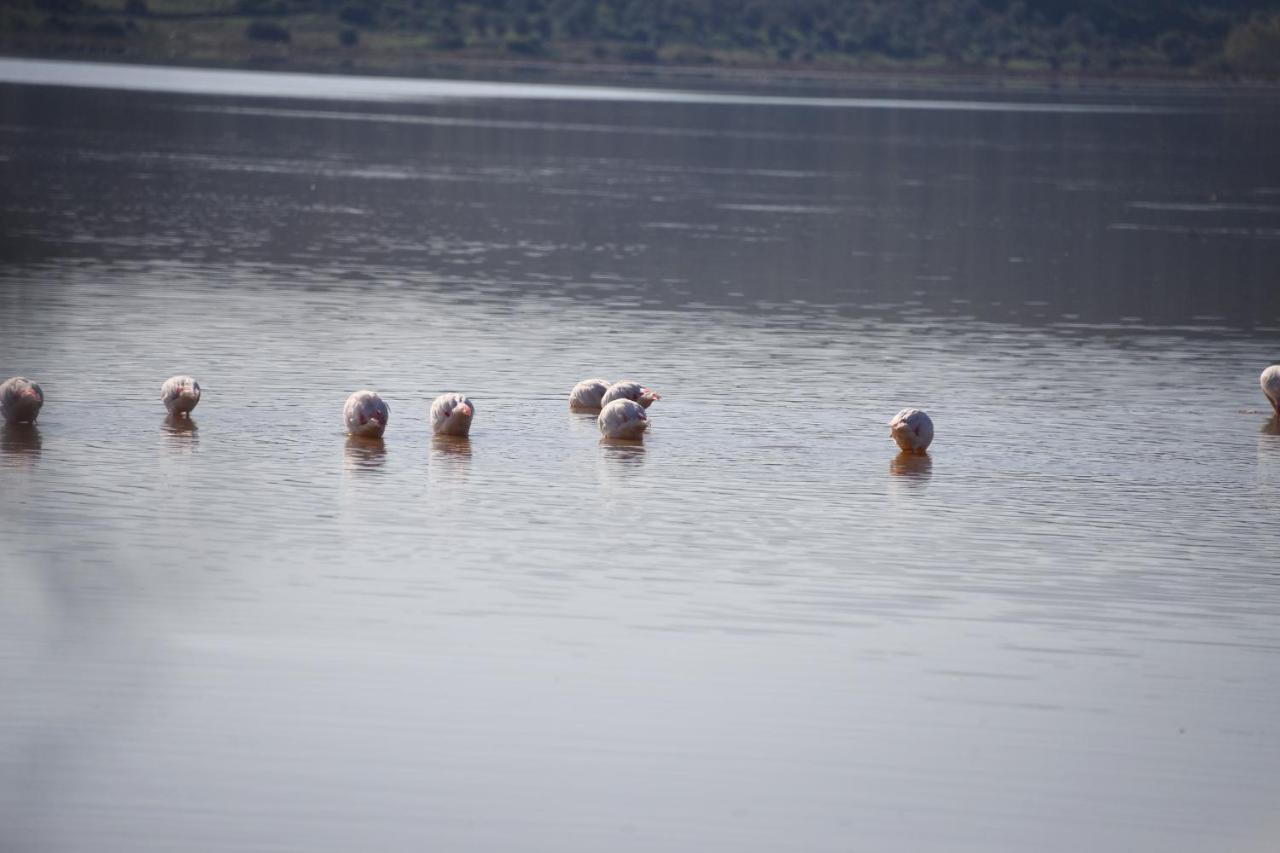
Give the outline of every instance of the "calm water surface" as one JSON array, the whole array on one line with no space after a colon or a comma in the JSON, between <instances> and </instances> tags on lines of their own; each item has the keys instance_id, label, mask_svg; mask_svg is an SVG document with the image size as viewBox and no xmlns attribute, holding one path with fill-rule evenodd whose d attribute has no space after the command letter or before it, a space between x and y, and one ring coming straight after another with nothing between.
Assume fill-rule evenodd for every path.
<instances>
[{"instance_id":1,"label":"calm water surface","mask_svg":"<svg viewBox=\"0 0 1280 853\"><path fill-rule=\"evenodd\" d=\"M512 850L1268 851L1280 843L1280 437L1255 381L1280 353L1280 99L1272 93L922 91L682 94L195 74L0 62L0 374L37 377L48 398L38 429L0 432L0 848L7 851ZM643 446L602 446L592 419L565 410L568 387L590 375L639 378L664 393ZM385 442L357 444L342 434L341 402L360 386L380 389L392 408ZM470 442L432 441L428 402L448 389L468 392L479 410ZM927 459L898 457L885 423L903 405L927 407L939 433ZM191 424L166 422L157 389L174 372L195 374L206 392Z\"/></svg>"}]
</instances>

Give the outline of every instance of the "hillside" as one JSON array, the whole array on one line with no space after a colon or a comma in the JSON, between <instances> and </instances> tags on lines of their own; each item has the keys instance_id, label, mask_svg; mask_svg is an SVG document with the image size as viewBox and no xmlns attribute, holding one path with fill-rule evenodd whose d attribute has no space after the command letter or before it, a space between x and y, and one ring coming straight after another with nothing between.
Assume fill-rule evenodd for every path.
<instances>
[{"instance_id":1,"label":"hillside","mask_svg":"<svg viewBox=\"0 0 1280 853\"><path fill-rule=\"evenodd\" d=\"M0 12L0 51L17 55L411 73L436 62L512 60L567 63L742 67L834 71L860 69L955 70L1000 73L1137 74L1186 77L1280 77L1280 0L1149 0L1140 4L1109 0L691 0L151 0L8 0Z\"/></svg>"}]
</instances>

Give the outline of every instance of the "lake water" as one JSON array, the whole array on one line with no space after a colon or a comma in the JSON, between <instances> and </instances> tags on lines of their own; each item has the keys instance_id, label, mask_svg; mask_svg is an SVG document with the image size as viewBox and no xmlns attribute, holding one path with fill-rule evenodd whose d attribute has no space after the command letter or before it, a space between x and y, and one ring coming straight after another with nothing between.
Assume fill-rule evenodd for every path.
<instances>
[{"instance_id":1,"label":"lake water","mask_svg":"<svg viewBox=\"0 0 1280 853\"><path fill-rule=\"evenodd\" d=\"M0 849L17 853L77 851L1271 851L1280 843L1280 436L1256 381L1280 353L1280 96L1269 90L874 85L839 91L679 92L185 72L3 60L0 78L0 373L38 379L47 397L37 430L0 433ZM643 446L602 446L593 419L566 411L568 388L594 375L638 378L663 393ZM341 403L358 387L378 388L392 409L384 443L356 445L343 436ZM470 442L432 441L426 409L434 395L464 390L478 408ZM930 411L938 432L927 458L898 457L885 424L908 404ZM196 375L205 392L190 426L166 422L158 386L178 371Z\"/></svg>"}]
</instances>

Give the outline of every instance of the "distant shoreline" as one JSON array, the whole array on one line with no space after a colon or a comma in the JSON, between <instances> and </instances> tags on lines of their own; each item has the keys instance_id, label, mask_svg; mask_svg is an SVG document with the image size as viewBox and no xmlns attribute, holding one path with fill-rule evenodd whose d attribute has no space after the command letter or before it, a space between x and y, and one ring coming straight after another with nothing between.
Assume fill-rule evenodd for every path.
<instances>
[{"instance_id":1,"label":"distant shoreline","mask_svg":"<svg viewBox=\"0 0 1280 853\"><path fill-rule=\"evenodd\" d=\"M1251 85L1280 80L1280 11L1273 0L1172 0L1157 5L1116 0L1066 0L1054 3L935 0L695 0L671 4L626 0L453 0L445 4L415 0L11 0L0 7L0 54L31 58L401 77L483 77L581 83L603 80L616 85L700 81L707 85L769 85L840 88L914 80L988 86Z\"/></svg>"},{"instance_id":2,"label":"distant shoreline","mask_svg":"<svg viewBox=\"0 0 1280 853\"><path fill-rule=\"evenodd\" d=\"M685 84L725 88L741 86L804 90L827 89L833 91L894 88L913 89L967 88L993 91L1058 90L1080 91L1125 88L1217 89L1277 91L1280 81L1162 74L1150 69L1123 73L1072 73L1022 69L1017 71L900 67L866 67L853 69L807 68L761 64L711 65L645 64L467 57L437 57L405 65L319 62L308 59L261 57L238 62L172 57L50 53L0 50L0 59L103 63L168 68L321 74L420 79L480 79L586 85L675 87Z\"/></svg>"}]
</instances>

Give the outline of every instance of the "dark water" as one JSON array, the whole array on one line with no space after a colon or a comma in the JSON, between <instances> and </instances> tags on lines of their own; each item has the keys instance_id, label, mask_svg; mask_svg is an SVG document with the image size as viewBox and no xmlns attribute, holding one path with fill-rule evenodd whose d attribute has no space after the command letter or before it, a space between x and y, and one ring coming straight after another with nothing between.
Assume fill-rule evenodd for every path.
<instances>
[{"instance_id":1,"label":"dark water","mask_svg":"<svg viewBox=\"0 0 1280 853\"><path fill-rule=\"evenodd\" d=\"M0 109L0 374L37 377L48 399L37 430L0 432L0 849L17 851L328 850L1273 850L1280 835L1280 439L1256 377L1280 352L1280 99L1268 92L903 90L724 95L156 72L0 62ZM565 410L568 387L592 375L637 377L664 393L643 447L601 446L593 422ZM342 399L368 385L390 401L392 422L382 444L350 443L341 432ZM467 391L478 407L470 442L432 441L426 407L447 390ZM906 404L929 409L939 433L928 459L897 457L885 423ZM195 374L206 392L191 425L165 421L158 385L177 371Z\"/></svg>"}]
</instances>

